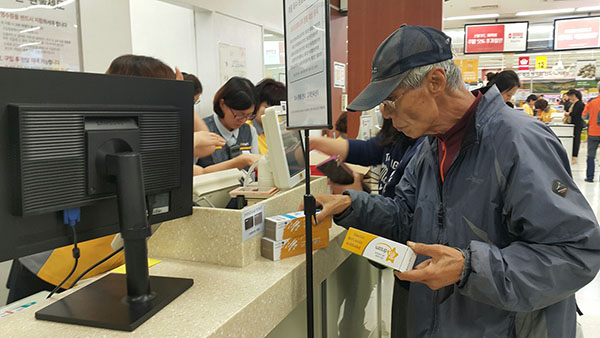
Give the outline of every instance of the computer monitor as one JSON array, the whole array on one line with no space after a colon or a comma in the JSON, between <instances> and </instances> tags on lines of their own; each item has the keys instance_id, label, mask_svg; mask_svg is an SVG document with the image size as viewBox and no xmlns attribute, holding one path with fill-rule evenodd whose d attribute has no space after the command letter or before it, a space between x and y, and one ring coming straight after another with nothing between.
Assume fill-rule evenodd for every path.
<instances>
[{"instance_id":1,"label":"computer monitor","mask_svg":"<svg viewBox=\"0 0 600 338\"><path fill-rule=\"evenodd\" d=\"M280 106L273 106L266 109L262 119L262 121L269 152L266 159L267 165L260 167L258 173L260 186L270 185L262 182L269 182L270 177L264 178L266 176L270 176L268 172L272 172L272 178L274 185L280 189L290 189L305 179L305 165L301 135L299 131L295 130L288 130L285 128L286 122L279 116L286 117Z\"/></svg>"},{"instance_id":2,"label":"computer monitor","mask_svg":"<svg viewBox=\"0 0 600 338\"><path fill-rule=\"evenodd\" d=\"M183 81L78 73L7 68L0 68L0 234L0 261L16 258L73 243L72 230L63 224L62 210L79 207L81 211L81 220L75 228L79 242L119 232L124 238L127 275L110 274L37 312L35 318L131 331L191 286L193 281L189 279L148 276L146 239L150 234L148 223L157 223L192 214L193 127L192 84Z\"/></svg>"}]
</instances>

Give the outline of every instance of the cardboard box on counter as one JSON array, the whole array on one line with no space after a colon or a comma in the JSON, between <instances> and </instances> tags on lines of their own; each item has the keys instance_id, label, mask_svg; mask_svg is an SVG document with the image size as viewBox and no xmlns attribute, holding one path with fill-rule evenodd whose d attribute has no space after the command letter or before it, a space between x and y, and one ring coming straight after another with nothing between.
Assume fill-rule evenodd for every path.
<instances>
[{"instance_id":1,"label":"cardboard box on counter","mask_svg":"<svg viewBox=\"0 0 600 338\"><path fill-rule=\"evenodd\" d=\"M305 232L305 220L304 211L294 212L265 218L265 223L264 236L270 239L277 241L295 237L304 236ZM329 217L316 226L313 223L313 233L321 229L328 229L332 226L332 221L331 217Z\"/></svg>"},{"instance_id":2,"label":"cardboard box on counter","mask_svg":"<svg viewBox=\"0 0 600 338\"><path fill-rule=\"evenodd\" d=\"M264 236L261 241L261 255L266 258L276 261L286 258L299 255L305 253L305 237L303 234L302 236L294 237L281 240L273 240ZM327 247L329 243L329 227L314 227L312 233L313 241L313 251L319 249Z\"/></svg>"}]
</instances>

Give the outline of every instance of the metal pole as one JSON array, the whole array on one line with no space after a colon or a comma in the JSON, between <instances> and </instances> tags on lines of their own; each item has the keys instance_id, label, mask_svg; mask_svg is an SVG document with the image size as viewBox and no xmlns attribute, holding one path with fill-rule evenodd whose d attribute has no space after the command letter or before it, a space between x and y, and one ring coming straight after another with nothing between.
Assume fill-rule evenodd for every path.
<instances>
[{"instance_id":1,"label":"metal pole","mask_svg":"<svg viewBox=\"0 0 600 338\"><path fill-rule=\"evenodd\" d=\"M305 225L306 230L305 234L306 262L306 280L307 302L307 337L312 338L314 337L314 302L313 279L312 240L312 221L316 212L316 202L310 191L310 158L309 154L310 150L309 143L309 130L305 129L305 164L306 178L305 182L306 190L304 197Z\"/></svg>"}]
</instances>

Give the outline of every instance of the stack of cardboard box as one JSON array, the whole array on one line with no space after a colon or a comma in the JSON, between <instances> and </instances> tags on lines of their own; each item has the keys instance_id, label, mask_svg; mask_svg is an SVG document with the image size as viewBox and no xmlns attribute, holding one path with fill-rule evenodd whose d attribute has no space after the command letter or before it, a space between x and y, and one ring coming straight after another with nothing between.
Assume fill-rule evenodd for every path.
<instances>
[{"instance_id":1,"label":"stack of cardboard box","mask_svg":"<svg viewBox=\"0 0 600 338\"><path fill-rule=\"evenodd\" d=\"M279 215L265 218L265 225L264 236L261 242L261 256L275 261L305 253L305 217L302 211ZM312 227L313 250L327 247L329 242L329 229L332 223L331 217L329 217L321 223ZM313 220L312 225L316 222Z\"/></svg>"}]
</instances>

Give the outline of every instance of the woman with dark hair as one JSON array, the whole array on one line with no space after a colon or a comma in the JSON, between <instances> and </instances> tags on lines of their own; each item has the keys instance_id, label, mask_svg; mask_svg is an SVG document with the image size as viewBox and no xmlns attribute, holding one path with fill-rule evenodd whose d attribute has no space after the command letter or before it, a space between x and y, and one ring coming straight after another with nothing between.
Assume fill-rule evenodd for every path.
<instances>
[{"instance_id":1,"label":"woman with dark hair","mask_svg":"<svg viewBox=\"0 0 600 338\"><path fill-rule=\"evenodd\" d=\"M572 156L572 163L576 164L581 140L581 133L584 126L584 122L582 118L582 113L586 105L582 101L582 95L579 91L574 89L570 89L567 93L568 98L571 103L568 109L564 114L567 123L574 125L574 134Z\"/></svg>"},{"instance_id":2,"label":"woman with dark hair","mask_svg":"<svg viewBox=\"0 0 600 338\"><path fill-rule=\"evenodd\" d=\"M255 128L245 122L255 117L258 100L254 85L247 79L240 77L232 77L216 92L213 102L214 114L203 119L210 131L219 135L225 139L226 144L216 149L213 154L199 159L197 164L206 169L220 163L226 163L240 169L250 166L260 158L258 144L258 136Z\"/></svg>"},{"instance_id":3,"label":"woman with dark hair","mask_svg":"<svg viewBox=\"0 0 600 338\"><path fill-rule=\"evenodd\" d=\"M343 111L338 118L335 124L335 129L338 133L338 138L348 139L347 138L347 123L348 115L347 111Z\"/></svg>"},{"instance_id":4,"label":"woman with dark hair","mask_svg":"<svg viewBox=\"0 0 600 338\"><path fill-rule=\"evenodd\" d=\"M262 124L262 117L266 108L281 104L281 101L286 101L287 94L285 85L282 83L266 77L255 86L258 98L258 106L256 110L255 118L247 123L255 127L258 135L258 145L260 154L268 154L268 148Z\"/></svg>"},{"instance_id":5,"label":"woman with dark hair","mask_svg":"<svg viewBox=\"0 0 600 338\"><path fill-rule=\"evenodd\" d=\"M549 102L544 99L539 99L535 102L534 106L536 110L536 114L542 122L551 122L552 118L551 117L550 105L547 103Z\"/></svg>"},{"instance_id":6,"label":"woman with dark hair","mask_svg":"<svg viewBox=\"0 0 600 338\"><path fill-rule=\"evenodd\" d=\"M195 75L184 72L182 72L183 80L192 82L194 86L194 104L198 104L200 101L200 96L203 92L203 88L201 83L197 77Z\"/></svg>"},{"instance_id":7,"label":"woman with dark hair","mask_svg":"<svg viewBox=\"0 0 600 338\"><path fill-rule=\"evenodd\" d=\"M510 70L505 70L498 73L491 77L488 76L489 82L486 87L491 87L495 84L498 89L507 105L509 103L516 92L521 85L519 77L514 71Z\"/></svg>"},{"instance_id":8,"label":"woman with dark hair","mask_svg":"<svg viewBox=\"0 0 600 338\"><path fill-rule=\"evenodd\" d=\"M526 113L531 116L534 116L535 114L533 109L534 107L534 105L538 98L535 94L532 94L527 97L524 105L523 106L525 113Z\"/></svg>"}]
</instances>

